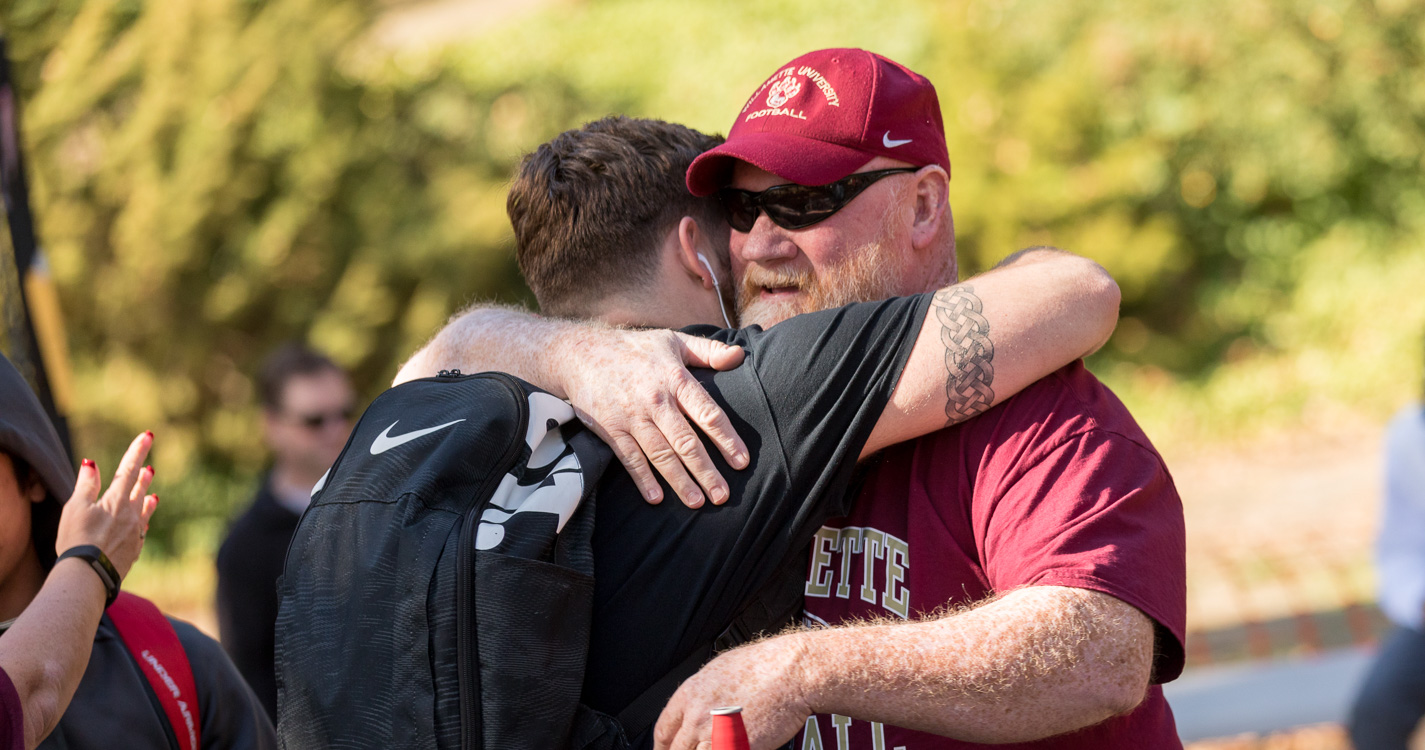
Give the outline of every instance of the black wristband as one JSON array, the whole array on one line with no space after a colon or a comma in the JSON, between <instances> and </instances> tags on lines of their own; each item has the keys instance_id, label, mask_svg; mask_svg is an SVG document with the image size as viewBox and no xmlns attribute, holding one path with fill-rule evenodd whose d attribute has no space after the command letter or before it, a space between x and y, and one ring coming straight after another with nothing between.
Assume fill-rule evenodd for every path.
<instances>
[{"instance_id":1,"label":"black wristband","mask_svg":"<svg viewBox=\"0 0 1425 750\"><path fill-rule=\"evenodd\" d=\"M59 556L56 562L72 557L87 561L92 569L97 573L106 589L105 609L114 602L119 592L121 579L117 571L104 553L95 545L78 545L67 550Z\"/></svg>"}]
</instances>

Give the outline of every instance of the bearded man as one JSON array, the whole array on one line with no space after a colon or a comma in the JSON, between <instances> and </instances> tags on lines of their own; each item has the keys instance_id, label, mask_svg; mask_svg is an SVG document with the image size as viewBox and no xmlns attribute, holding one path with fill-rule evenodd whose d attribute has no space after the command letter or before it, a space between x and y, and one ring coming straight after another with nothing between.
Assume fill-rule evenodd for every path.
<instances>
[{"instance_id":1,"label":"bearded man","mask_svg":"<svg viewBox=\"0 0 1425 750\"><path fill-rule=\"evenodd\" d=\"M907 298L801 316L772 329L719 332L705 326L691 331L747 346L748 362L738 369L683 378L671 374L664 404L686 409L699 424L730 432L716 406L725 406L748 442L684 440L686 424L646 410L614 429L606 416L673 370L679 350L696 350L704 363L716 363L728 353L707 341L664 332L618 330L605 324L675 326L722 319L718 266L726 280L726 223L716 203L688 195L679 168L670 186L667 173L719 142L673 125L613 118L561 135L525 160L511 190L510 204L521 268L547 313L600 320L604 325L544 319L511 310L476 308L456 320L402 368L398 381L453 368L506 370L571 399L611 444L628 446L641 433L656 465L709 454L732 484L697 468L643 494L656 497L673 488L695 505L708 495L716 507L695 511L673 503L654 507L635 501L636 460L601 481L595 528L595 609L584 701L599 711L622 714L640 692L719 631L750 589L751 576L801 547L823 519L846 512L845 490L856 458L965 417L966 393L995 402L1101 343L1111 325L1101 327L1104 312L1116 308L1117 292L1093 264L1051 251L1030 252L1005 268L959 285ZM852 189L826 196L855 215L862 199L891 184L866 175L850 179ZM904 217L886 210L881 196L877 232L900 233ZM868 292L826 277L821 299Z\"/></svg>"},{"instance_id":2,"label":"bearded man","mask_svg":"<svg viewBox=\"0 0 1425 750\"><path fill-rule=\"evenodd\" d=\"M863 50L831 49L809 53L782 66L752 94L724 144L709 150L688 169L687 186L694 195L718 195L732 227L730 254L743 324L783 327L785 316L835 302L845 290L875 298L935 291L934 319L946 344L936 352L948 386L938 401L951 427L886 450L863 480L850 513L823 525L812 546L805 589L808 623L818 625L724 652L682 685L662 714L656 730L657 747L692 748L708 737L710 708L741 704L754 748L773 748L801 733L801 748L961 748L1008 742L1046 748L1172 748L1181 745L1159 685L1182 671L1185 618L1185 543L1181 504L1165 464L1122 404L1077 361L1006 399L998 388L996 357L1006 352L977 283L946 289L957 275L953 222L948 200L950 166L937 96L929 80L890 60ZM574 363L628 391L605 365L648 362L596 327L556 334L561 322L501 319L499 311L474 311L453 340L469 347L482 370L540 362ZM677 441L653 448L654 462L685 454ZM590 387L568 392L579 408ZM716 497L716 479L697 478Z\"/></svg>"}]
</instances>

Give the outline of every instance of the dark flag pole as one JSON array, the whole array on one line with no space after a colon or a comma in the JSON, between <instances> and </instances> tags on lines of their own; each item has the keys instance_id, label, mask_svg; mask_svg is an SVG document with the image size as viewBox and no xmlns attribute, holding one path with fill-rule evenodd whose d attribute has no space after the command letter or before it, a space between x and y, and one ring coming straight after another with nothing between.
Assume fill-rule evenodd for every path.
<instances>
[{"instance_id":1,"label":"dark flag pole","mask_svg":"<svg viewBox=\"0 0 1425 750\"><path fill-rule=\"evenodd\" d=\"M67 453L72 457L73 453L67 420L57 406L40 341L36 333L26 281L42 269L36 267L39 254L22 157L19 116L19 103L8 61L8 49L4 38L0 36L0 187L9 228L15 264L15 286L19 301L19 315L5 315L12 349L11 354L22 373L27 371L33 375L33 387L56 429Z\"/></svg>"}]
</instances>

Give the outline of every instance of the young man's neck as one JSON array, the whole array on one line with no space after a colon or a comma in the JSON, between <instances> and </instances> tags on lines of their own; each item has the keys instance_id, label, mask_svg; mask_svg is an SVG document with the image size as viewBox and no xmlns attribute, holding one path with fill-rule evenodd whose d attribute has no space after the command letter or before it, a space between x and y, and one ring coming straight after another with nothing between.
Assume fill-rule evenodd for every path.
<instances>
[{"instance_id":1,"label":"young man's neck","mask_svg":"<svg viewBox=\"0 0 1425 750\"><path fill-rule=\"evenodd\" d=\"M702 271L688 259L693 247L703 247L705 254L714 254L714 249L699 244L697 223L689 217L684 217L678 225L668 231L659 245L656 272L638 288L612 291L593 305L588 317L610 325L643 328L681 329L688 326L704 324L722 327L725 319L715 293L698 274ZM690 234L680 240L680 232L685 228ZM730 278L723 281L731 284Z\"/></svg>"},{"instance_id":2,"label":"young man's neck","mask_svg":"<svg viewBox=\"0 0 1425 750\"><path fill-rule=\"evenodd\" d=\"M652 299L635 303L621 299L609 299L605 305L595 310L591 318L610 325L639 328L663 328L676 330L691 325L703 324L722 325L720 320L703 320L672 300Z\"/></svg>"},{"instance_id":3,"label":"young man's neck","mask_svg":"<svg viewBox=\"0 0 1425 750\"><path fill-rule=\"evenodd\" d=\"M43 584L45 573L32 543L27 549L18 564L0 582L0 622L7 621L19 616L39 592Z\"/></svg>"}]
</instances>

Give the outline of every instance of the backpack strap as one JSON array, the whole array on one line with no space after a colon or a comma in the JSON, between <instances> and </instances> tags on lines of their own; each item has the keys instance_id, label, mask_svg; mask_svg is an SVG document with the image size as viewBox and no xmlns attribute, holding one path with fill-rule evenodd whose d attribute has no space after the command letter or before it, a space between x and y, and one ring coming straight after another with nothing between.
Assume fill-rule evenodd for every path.
<instances>
[{"instance_id":1,"label":"backpack strap","mask_svg":"<svg viewBox=\"0 0 1425 750\"><path fill-rule=\"evenodd\" d=\"M151 686L178 741L179 750L199 750L200 721L195 681L189 660L172 625L152 602L128 592L121 592L107 611L125 645Z\"/></svg>"},{"instance_id":2,"label":"backpack strap","mask_svg":"<svg viewBox=\"0 0 1425 750\"><path fill-rule=\"evenodd\" d=\"M701 645L618 714L618 720L624 728L626 736L632 740L641 736L652 727L677 688L717 654L751 641L761 635L774 633L794 621L802 610L805 579L804 567L798 563L805 556L789 555L767 583L750 598L742 610L713 642Z\"/></svg>"}]
</instances>

